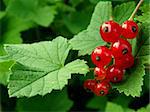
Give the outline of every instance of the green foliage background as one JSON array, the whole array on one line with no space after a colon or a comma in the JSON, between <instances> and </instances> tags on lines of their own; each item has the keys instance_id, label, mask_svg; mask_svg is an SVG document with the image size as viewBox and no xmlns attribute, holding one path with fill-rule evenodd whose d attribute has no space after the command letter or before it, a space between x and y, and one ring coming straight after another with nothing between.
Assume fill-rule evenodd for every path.
<instances>
[{"instance_id":1,"label":"green foliage background","mask_svg":"<svg viewBox=\"0 0 150 112\"><path fill-rule=\"evenodd\" d=\"M100 38L99 31L99 26L105 21L109 20L112 15L114 20L121 24L129 18L138 1L126 0L50 0L0 0L0 76L0 82L1 86L0 91L0 102L1 100L0 111L16 111L20 112L25 111L25 112L32 111L81 111L124 112L150 112L150 107L148 98L149 94L149 83L150 47L149 43L150 29L150 4L148 0L145 0L134 19L138 24L140 28L139 34L136 39L130 41L133 49L133 54L135 57L135 64L133 68L126 71L126 80L119 84L114 85L110 95L103 97L98 97L85 91L82 86L84 80L88 78L92 78L92 72L89 72L89 67L94 67L90 59L90 55L93 49L97 46L107 44ZM10 102L15 104L10 106ZM18 97L16 98L8 98L10 97ZM137 103L137 107L133 105ZM139 100L141 102L138 106ZM146 96L146 98L142 97Z\"/></svg>"}]
</instances>

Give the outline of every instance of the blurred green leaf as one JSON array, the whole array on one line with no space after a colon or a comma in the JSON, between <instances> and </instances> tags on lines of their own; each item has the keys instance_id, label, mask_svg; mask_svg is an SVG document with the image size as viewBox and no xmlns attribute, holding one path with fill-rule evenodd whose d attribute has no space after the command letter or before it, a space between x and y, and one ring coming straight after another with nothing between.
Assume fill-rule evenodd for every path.
<instances>
[{"instance_id":1,"label":"blurred green leaf","mask_svg":"<svg viewBox=\"0 0 150 112\"><path fill-rule=\"evenodd\" d=\"M3 44L18 44L22 43L21 33L20 32L28 29L32 27L33 27L34 24L31 22L25 21L17 17L13 16L9 14L8 13L5 17L0 20L0 26L2 27L0 35L0 55L4 55L6 54L3 48Z\"/></svg>"},{"instance_id":2,"label":"blurred green leaf","mask_svg":"<svg viewBox=\"0 0 150 112\"><path fill-rule=\"evenodd\" d=\"M64 1L62 0L44 0L45 2L53 4L60 2L59 3ZM39 2L43 2L43 0L41 1Z\"/></svg>"},{"instance_id":3,"label":"blurred green leaf","mask_svg":"<svg viewBox=\"0 0 150 112\"><path fill-rule=\"evenodd\" d=\"M108 102L106 108L105 112L136 112L133 110L128 108L124 108L119 105L116 104L111 102Z\"/></svg>"},{"instance_id":4,"label":"blurred green leaf","mask_svg":"<svg viewBox=\"0 0 150 112\"><path fill-rule=\"evenodd\" d=\"M70 100L69 99L67 95L67 90L66 88L61 91L54 91L50 94L46 95L42 97L43 96L38 96L30 98L29 99L25 98L18 99L17 103L17 107L16 108L17 112L22 112L37 111L42 111L40 112L49 111L60 111L64 112L69 111L69 110L73 104L74 103Z\"/></svg>"},{"instance_id":5,"label":"blurred green leaf","mask_svg":"<svg viewBox=\"0 0 150 112\"><path fill-rule=\"evenodd\" d=\"M0 11L0 21L6 14L6 12L4 11Z\"/></svg>"},{"instance_id":6,"label":"blurred green leaf","mask_svg":"<svg viewBox=\"0 0 150 112\"><path fill-rule=\"evenodd\" d=\"M119 2L125 2L130 0L89 0L91 3L96 4L100 1L113 1L114 3ZM131 0L129 1L133 1L135 0Z\"/></svg>"},{"instance_id":7,"label":"blurred green leaf","mask_svg":"<svg viewBox=\"0 0 150 112\"><path fill-rule=\"evenodd\" d=\"M137 110L137 112L149 112L150 110L150 104L148 104L147 107L143 107Z\"/></svg>"},{"instance_id":8,"label":"blurred green leaf","mask_svg":"<svg viewBox=\"0 0 150 112\"><path fill-rule=\"evenodd\" d=\"M91 3L96 4L101 0L89 0Z\"/></svg>"},{"instance_id":9,"label":"blurred green leaf","mask_svg":"<svg viewBox=\"0 0 150 112\"><path fill-rule=\"evenodd\" d=\"M16 44L22 43L22 41L21 34L18 32L12 32L14 31L10 32L12 31L5 33L2 38L3 38L3 39L2 43L13 44L11 43Z\"/></svg>"},{"instance_id":10,"label":"blurred green leaf","mask_svg":"<svg viewBox=\"0 0 150 112\"><path fill-rule=\"evenodd\" d=\"M3 46L4 43L10 44L14 43L12 44L17 44L22 43L21 34L17 32L10 32L6 33L2 36L4 37L0 37L1 38L3 39L1 40L0 41L0 56L5 55L6 55L6 53Z\"/></svg>"},{"instance_id":11,"label":"blurred green leaf","mask_svg":"<svg viewBox=\"0 0 150 112\"><path fill-rule=\"evenodd\" d=\"M108 101L105 112L124 112L123 108L120 106L116 104L109 102Z\"/></svg>"},{"instance_id":12,"label":"blurred green leaf","mask_svg":"<svg viewBox=\"0 0 150 112\"><path fill-rule=\"evenodd\" d=\"M79 4L85 0L71 0L69 1L73 6L74 7L75 7Z\"/></svg>"},{"instance_id":13,"label":"blurred green leaf","mask_svg":"<svg viewBox=\"0 0 150 112\"><path fill-rule=\"evenodd\" d=\"M121 107L127 108L129 104L132 99L132 97L124 95L125 94L120 94L120 95L112 100L113 102L117 104L123 106Z\"/></svg>"},{"instance_id":14,"label":"blurred green leaf","mask_svg":"<svg viewBox=\"0 0 150 112\"><path fill-rule=\"evenodd\" d=\"M14 16L10 14L7 14L0 22L2 28L3 26L2 33L3 34L7 32L20 32L26 30L30 28L34 25L30 20L30 22L28 21L23 20L25 19L21 19L18 17Z\"/></svg>"},{"instance_id":15,"label":"blurred green leaf","mask_svg":"<svg viewBox=\"0 0 150 112\"><path fill-rule=\"evenodd\" d=\"M7 6L9 4L10 0L3 0L4 4Z\"/></svg>"},{"instance_id":16,"label":"blurred green leaf","mask_svg":"<svg viewBox=\"0 0 150 112\"><path fill-rule=\"evenodd\" d=\"M52 23L55 15L56 13L56 7L54 6L46 6L42 7L40 3L39 5L39 0L11 0L7 8L7 12L11 13L12 14L25 20L33 21L34 22L38 24L46 27Z\"/></svg>"},{"instance_id":17,"label":"blurred green leaf","mask_svg":"<svg viewBox=\"0 0 150 112\"><path fill-rule=\"evenodd\" d=\"M85 74L89 71L85 61L81 60L76 60L65 65L64 64L67 57L70 49L70 45L67 43L67 39L66 39L62 37L58 37L52 41L36 43L29 45L31 44L11 45L6 45L5 48L9 56L18 62L12 67L12 75L10 76L10 80L8 85L9 91L9 96L11 97L15 96L20 97L24 96L29 97L34 96L38 94L40 95L44 95L51 92L54 88L56 90L60 90L68 83L68 79L70 79L72 73L76 73Z\"/></svg>"},{"instance_id":18,"label":"blurred green leaf","mask_svg":"<svg viewBox=\"0 0 150 112\"><path fill-rule=\"evenodd\" d=\"M92 11L93 7L89 7L87 8L82 11L78 11L70 13L69 15L64 17L64 23L70 31L71 33L75 34L80 33L78 32L84 29L88 26L90 20L91 14L92 16Z\"/></svg>"},{"instance_id":19,"label":"blurred green leaf","mask_svg":"<svg viewBox=\"0 0 150 112\"><path fill-rule=\"evenodd\" d=\"M114 8L113 15L113 19L117 22L121 24L125 21L128 20L133 11L135 7L135 2L126 2L128 3L124 3L120 5L118 5Z\"/></svg>"},{"instance_id":20,"label":"blurred green leaf","mask_svg":"<svg viewBox=\"0 0 150 112\"><path fill-rule=\"evenodd\" d=\"M70 41L71 44L74 50L79 50L79 55L91 54L91 53L95 47L99 46L100 45L104 45L105 43L101 38L99 34L99 28L101 24L105 21L109 20L112 11L111 2L99 2L97 5L93 14L92 17L90 24L87 29L88 30L85 30L74 36Z\"/></svg>"},{"instance_id":21,"label":"blurred green leaf","mask_svg":"<svg viewBox=\"0 0 150 112\"><path fill-rule=\"evenodd\" d=\"M137 64L134 66L135 67L131 69L129 74L128 74L129 76L126 80L118 84L115 84L114 87L118 89L117 90L121 93L123 92L124 94L128 96L131 95L133 97L140 97L140 93L142 90L143 81L143 77L145 74L145 68L143 64Z\"/></svg>"},{"instance_id":22,"label":"blurred green leaf","mask_svg":"<svg viewBox=\"0 0 150 112\"><path fill-rule=\"evenodd\" d=\"M6 61L1 61L0 59L0 83L4 85L7 85L9 78L9 76L11 72L10 73L10 68L14 62L15 61L10 60Z\"/></svg>"},{"instance_id":23,"label":"blurred green leaf","mask_svg":"<svg viewBox=\"0 0 150 112\"><path fill-rule=\"evenodd\" d=\"M63 16L66 15L64 13L66 13L66 12L75 12L75 8L72 7L63 3L59 2L55 4L56 5L57 9L60 9L58 11L61 11L58 13L63 14ZM61 12L61 13L60 12Z\"/></svg>"},{"instance_id":24,"label":"blurred green leaf","mask_svg":"<svg viewBox=\"0 0 150 112\"><path fill-rule=\"evenodd\" d=\"M96 96L90 100L87 104L86 107L94 109L98 109L102 111L104 111L106 106L107 100L107 98L106 97L102 97Z\"/></svg>"}]
</instances>

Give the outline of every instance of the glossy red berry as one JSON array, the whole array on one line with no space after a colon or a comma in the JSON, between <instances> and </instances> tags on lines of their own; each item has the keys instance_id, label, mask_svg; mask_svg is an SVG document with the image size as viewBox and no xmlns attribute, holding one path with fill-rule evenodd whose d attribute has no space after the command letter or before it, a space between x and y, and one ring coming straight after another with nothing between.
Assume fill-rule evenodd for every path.
<instances>
[{"instance_id":1,"label":"glossy red berry","mask_svg":"<svg viewBox=\"0 0 150 112\"><path fill-rule=\"evenodd\" d=\"M113 65L114 66L110 66L107 70L107 74L106 79L110 80L110 82L116 83L122 81L124 73L123 75L124 72L123 69L117 66Z\"/></svg>"},{"instance_id":2,"label":"glossy red berry","mask_svg":"<svg viewBox=\"0 0 150 112\"><path fill-rule=\"evenodd\" d=\"M108 21L102 24L102 26L100 28L100 33L103 40L107 42L113 42L117 41L121 34L121 31L122 29L120 25L112 20L111 20L109 21Z\"/></svg>"},{"instance_id":3,"label":"glossy red berry","mask_svg":"<svg viewBox=\"0 0 150 112\"><path fill-rule=\"evenodd\" d=\"M119 39L118 41L113 43L111 47L111 51L112 51L114 57L117 58L123 57L123 56L131 53L132 52L132 48L130 43L127 41L123 39Z\"/></svg>"},{"instance_id":4,"label":"glossy red berry","mask_svg":"<svg viewBox=\"0 0 150 112\"><path fill-rule=\"evenodd\" d=\"M100 46L98 47L92 52L91 57L92 61L96 66L101 67L102 67L109 64L111 62L112 58L112 53L111 52L107 47L103 46Z\"/></svg>"},{"instance_id":5,"label":"glossy red berry","mask_svg":"<svg viewBox=\"0 0 150 112\"><path fill-rule=\"evenodd\" d=\"M105 79L106 75L106 69L105 71L104 67L97 67L94 69L94 73L96 80L100 80L100 81L104 79Z\"/></svg>"},{"instance_id":6,"label":"glossy red berry","mask_svg":"<svg viewBox=\"0 0 150 112\"><path fill-rule=\"evenodd\" d=\"M108 81L103 80L105 81L100 82L95 85L94 93L98 96L103 96L107 95L111 87L111 86Z\"/></svg>"},{"instance_id":7,"label":"glossy red berry","mask_svg":"<svg viewBox=\"0 0 150 112\"><path fill-rule=\"evenodd\" d=\"M123 28L122 32L122 36L126 37L124 38L132 39L136 37L138 33L138 26L136 22L135 24L135 22L131 20L129 20L125 21L122 25L122 30Z\"/></svg>"},{"instance_id":8,"label":"glossy red berry","mask_svg":"<svg viewBox=\"0 0 150 112\"><path fill-rule=\"evenodd\" d=\"M97 83L96 80L90 79L89 79L85 81L84 84L84 88L89 90L92 91L93 91L96 84Z\"/></svg>"},{"instance_id":9,"label":"glossy red berry","mask_svg":"<svg viewBox=\"0 0 150 112\"><path fill-rule=\"evenodd\" d=\"M134 56L133 58L132 54L128 54L128 55L122 57L118 59L115 59L115 65L117 65L119 67L124 69L132 67L134 63Z\"/></svg>"}]
</instances>

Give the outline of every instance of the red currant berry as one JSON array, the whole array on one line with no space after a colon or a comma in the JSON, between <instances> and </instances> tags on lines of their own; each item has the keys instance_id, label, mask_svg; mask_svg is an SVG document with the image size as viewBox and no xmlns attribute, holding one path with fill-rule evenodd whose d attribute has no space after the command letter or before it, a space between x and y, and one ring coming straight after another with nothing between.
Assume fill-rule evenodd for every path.
<instances>
[{"instance_id":1,"label":"red currant berry","mask_svg":"<svg viewBox=\"0 0 150 112\"><path fill-rule=\"evenodd\" d=\"M124 73L123 69L113 65L113 66L108 67L107 72L107 74L106 79L111 80L109 81L114 83L122 81L123 77L123 73Z\"/></svg>"},{"instance_id":2,"label":"red currant berry","mask_svg":"<svg viewBox=\"0 0 150 112\"><path fill-rule=\"evenodd\" d=\"M104 79L101 83L105 83L107 88L110 90L112 88L110 84L110 81L108 79Z\"/></svg>"},{"instance_id":3,"label":"red currant berry","mask_svg":"<svg viewBox=\"0 0 150 112\"><path fill-rule=\"evenodd\" d=\"M84 88L88 90L93 91L96 84L96 80L90 79L89 79L85 81L84 84Z\"/></svg>"},{"instance_id":4,"label":"red currant berry","mask_svg":"<svg viewBox=\"0 0 150 112\"><path fill-rule=\"evenodd\" d=\"M94 69L94 73L96 80L100 80L100 81L104 79L106 76L106 70L102 67L97 67Z\"/></svg>"},{"instance_id":5,"label":"red currant berry","mask_svg":"<svg viewBox=\"0 0 150 112\"><path fill-rule=\"evenodd\" d=\"M108 94L109 90L111 87L111 86L108 81L105 81L105 80L101 82L96 84L95 86L94 93L98 96L104 96Z\"/></svg>"},{"instance_id":6,"label":"red currant berry","mask_svg":"<svg viewBox=\"0 0 150 112\"><path fill-rule=\"evenodd\" d=\"M111 20L109 21L108 21L102 24L102 26L100 28L100 33L103 40L107 42L113 42L117 41L121 34L121 31L122 29L120 25L112 20Z\"/></svg>"},{"instance_id":7,"label":"red currant berry","mask_svg":"<svg viewBox=\"0 0 150 112\"><path fill-rule=\"evenodd\" d=\"M124 38L132 39L136 37L138 33L138 26L136 22L135 24L135 22L131 20L128 20L124 22L122 26L122 30L123 28L122 32L122 36L126 37Z\"/></svg>"},{"instance_id":8,"label":"red currant berry","mask_svg":"<svg viewBox=\"0 0 150 112\"><path fill-rule=\"evenodd\" d=\"M132 67L134 64L134 56L133 58L132 54L128 54L128 55L121 57L123 58L115 59L115 66L116 64L119 68L120 67L124 69Z\"/></svg>"},{"instance_id":9,"label":"red currant berry","mask_svg":"<svg viewBox=\"0 0 150 112\"><path fill-rule=\"evenodd\" d=\"M109 64L111 62L112 58L112 53L111 52L107 47L103 46L100 46L98 47L92 52L91 57L92 60L95 65L99 67L102 67Z\"/></svg>"},{"instance_id":10,"label":"red currant berry","mask_svg":"<svg viewBox=\"0 0 150 112\"><path fill-rule=\"evenodd\" d=\"M132 48L129 42L123 39L119 39L118 41L112 44L111 49L112 52L115 58L119 58L132 52Z\"/></svg>"}]
</instances>

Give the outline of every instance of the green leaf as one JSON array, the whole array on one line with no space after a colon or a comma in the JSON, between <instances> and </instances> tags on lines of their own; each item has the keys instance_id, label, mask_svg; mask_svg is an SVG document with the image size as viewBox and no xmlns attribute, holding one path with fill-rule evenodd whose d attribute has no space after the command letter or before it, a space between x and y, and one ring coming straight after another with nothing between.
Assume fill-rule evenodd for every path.
<instances>
[{"instance_id":1,"label":"green leaf","mask_svg":"<svg viewBox=\"0 0 150 112\"><path fill-rule=\"evenodd\" d=\"M40 9L36 12L36 16L34 18L33 16L33 21L34 21L38 24L42 26L45 26L46 27L52 23L54 19L56 13L54 5L53 7L51 6L52 7L45 6L47 7L39 8Z\"/></svg>"},{"instance_id":2,"label":"green leaf","mask_svg":"<svg viewBox=\"0 0 150 112\"><path fill-rule=\"evenodd\" d=\"M133 38L135 39L130 39L128 40L130 43L132 47L132 55L135 56L137 52L137 38Z\"/></svg>"},{"instance_id":3,"label":"green leaf","mask_svg":"<svg viewBox=\"0 0 150 112\"><path fill-rule=\"evenodd\" d=\"M105 21L109 20L109 19L111 15L112 9L111 2L99 2L97 5L93 14L92 17L90 24L87 29L88 30L85 30L74 36L73 39L70 40L70 42L74 50L79 50L79 55L91 54L91 53L95 47L99 46L100 45L104 45L105 43L101 38L99 34L99 28L101 24Z\"/></svg>"},{"instance_id":4,"label":"green leaf","mask_svg":"<svg viewBox=\"0 0 150 112\"><path fill-rule=\"evenodd\" d=\"M17 112L22 112L37 111L43 111L41 112L48 111L65 111L63 112L69 111L69 110L73 104L74 103L70 100L69 99L67 95L67 88L66 88L61 91L53 91L52 93L45 96L44 97L40 96L36 96L28 99L24 98L18 99L17 103L17 107L16 108Z\"/></svg>"},{"instance_id":5,"label":"green leaf","mask_svg":"<svg viewBox=\"0 0 150 112\"><path fill-rule=\"evenodd\" d=\"M120 94L120 95L113 99L112 102L116 103L117 104L123 106L121 107L126 107L127 108L130 103L131 102L133 98L131 96L127 96L123 94Z\"/></svg>"},{"instance_id":6,"label":"green leaf","mask_svg":"<svg viewBox=\"0 0 150 112\"><path fill-rule=\"evenodd\" d=\"M124 3L120 5L118 5L114 8L113 15L115 21L121 24L125 21L128 20L130 16L135 8L135 2L126 2L128 3Z\"/></svg>"},{"instance_id":7,"label":"green leaf","mask_svg":"<svg viewBox=\"0 0 150 112\"><path fill-rule=\"evenodd\" d=\"M149 69L147 70L145 70L144 82L144 86L145 88L143 89L147 90L150 90L149 82L150 80L150 74Z\"/></svg>"},{"instance_id":8,"label":"green leaf","mask_svg":"<svg viewBox=\"0 0 150 112\"><path fill-rule=\"evenodd\" d=\"M147 18L150 18L150 12L146 12L148 13L143 13L142 16L138 16L136 19L141 22L146 23L150 23L150 19Z\"/></svg>"},{"instance_id":9,"label":"green leaf","mask_svg":"<svg viewBox=\"0 0 150 112\"><path fill-rule=\"evenodd\" d=\"M150 11L149 4L145 4L147 3L143 4L144 5L140 8L142 12L142 15L136 17L137 20L143 23L149 23L150 25L150 19L147 18L150 18Z\"/></svg>"},{"instance_id":10,"label":"green leaf","mask_svg":"<svg viewBox=\"0 0 150 112\"><path fill-rule=\"evenodd\" d=\"M133 110L128 108L124 108L119 105L118 105L114 103L108 102L106 108L105 112L136 112Z\"/></svg>"},{"instance_id":11,"label":"green leaf","mask_svg":"<svg viewBox=\"0 0 150 112\"><path fill-rule=\"evenodd\" d=\"M59 16L64 16L65 14L63 13L68 13L68 14L72 12L75 12L76 11L75 8L69 5L65 4L64 3L63 1L59 2L57 0L56 6L58 11L60 15ZM59 18L60 17L58 17L58 18Z\"/></svg>"},{"instance_id":12,"label":"green leaf","mask_svg":"<svg viewBox=\"0 0 150 112\"><path fill-rule=\"evenodd\" d=\"M91 3L96 4L101 0L89 0Z\"/></svg>"},{"instance_id":13,"label":"green leaf","mask_svg":"<svg viewBox=\"0 0 150 112\"><path fill-rule=\"evenodd\" d=\"M77 11L73 12L68 15L64 17L64 23L68 29L69 29L71 33L76 34L80 31L84 29L88 26L90 20L91 14L92 16L92 11L93 7L87 7L89 8L85 8L85 9L81 11Z\"/></svg>"},{"instance_id":14,"label":"green leaf","mask_svg":"<svg viewBox=\"0 0 150 112\"><path fill-rule=\"evenodd\" d=\"M6 12L2 11L0 11L0 21L6 14Z\"/></svg>"},{"instance_id":15,"label":"green leaf","mask_svg":"<svg viewBox=\"0 0 150 112\"><path fill-rule=\"evenodd\" d=\"M140 95L141 90L142 92L143 78L144 74L145 76L145 69L143 64L136 64L130 71L130 73L128 73L129 77L127 77L127 79L123 82L119 84L115 84L114 87L118 89L117 90L121 93L124 92L124 94L128 96L131 95L133 97L139 97Z\"/></svg>"},{"instance_id":16,"label":"green leaf","mask_svg":"<svg viewBox=\"0 0 150 112\"><path fill-rule=\"evenodd\" d=\"M147 3L150 3L150 1L148 0L144 0L146 4Z\"/></svg>"},{"instance_id":17,"label":"green leaf","mask_svg":"<svg viewBox=\"0 0 150 112\"><path fill-rule=\"evenodd\" d=\"M137 110L137 112L149 112L150 110L150 104L149 104L145 107L143 107Z\"/></svg>"},{"instance_id":18,"label":"green leaf","mask_svg":"<svg viewBox=\"0 0 150 112\"><path fill-rule=\"evenodd\" d=\"M10 60L6 61L1 61L0 59L0 83L6 85L7 85L10 73L11 73L10 70L10 68L14 62L15 61Z\"/></svg>"},{"instance_id":19,"label":"green leaf","mask_svg":"<svg viewBox=\"0 0 150 112\"><path fill-rule=\"evenodd\" d=\"M2 44L0 44L0 56L5 55L6 55L6 53L4 49Z\"/></svg>"},{"instance_id":20,"label":"green leaf","mask_svg":"<svg viewBox=\"0 0 150 112\"><path fill-rule=\"evenodd\" d=\"M7 6L11 0L3 0L4 4Z\"/></svg>"},{"instance_id":21,"label":"green leaf","mask_svg":"<svg viewBox=\"0 0 150 112\"><path fill-rule=\"evenodd\" d=\"M2 35L3 34L10 32L18 32L16 33L23 31L24 31L32 27L33 26L35 25L30 21L25 21L25 20L11 14L7 14L0 22L1 26L3 27L2 31Z\"/></svg>"},{"instance_id":22,"label":"green leaf","mask_svg":"<svg viewBox=\"0 0 150 112\"><path fill-rule=\"evenodd\" d=\"M8 14L3 18L1 19L0 24L3 29L1 30L0 41L0 55L4 55L5 53L3 48L3 44L15 44L22 43L21 33L19 32L26 30L30 28L34 25L32 22L25 21L17 17L13 16L9 14Z\"/></svg>"},{"instance_id":23,"label":"green leaf","mask_svg":"<svg viewBox=\"0 0 150 112\"><path fill-rule=\"evenodd\" d=\"M150 10L149 8L149 4L145 3L144 2L140 8L140 10L144 13L149 12ZM146 1L147 0L145 0L145 1Z\"/></svg>"},{"instance_id":24,"label":"green leaf","mask_svg":"<svg viewBox=\"0 0 150 112\"><path fill-rule=\"evenodd\" d=\"M141 39L137 41L139 41L138 50L136 54L136 57L141 63L146 64L150 64L150 51L149 53L150 49L150 43L149 45L150 37L150 33L149 35L150 29L150 24L145 24L147 23L144 24L145 28L143 28L143 33L141 37L140 36Z\"/></svg>"},{"instance_id":25,"label":"green leaf","mask_svg":"<svg viewBox=\"0 0 150 112\"><path fill-rule=\"evenodd\" d=\"M79 5L80 3L84 1L85 0L73 0L69 1L70 3L71 5L72 3L73 7L75 7Z\"/></svg>"},{"instance_id":26,"label":"green leaf","mask_svg":"<svg viewBox=\"0 0 150 112\"><path fill-rule=\"evenodd\" d=\"M124 112L122 107L119 105L109 102L108 101L105 112Z\"/></svg>"},{"instance_id":27,"label":"green leaf","mask_svg":"<svg viewBox=\"0 0 150 112\"><path fill-rule=\"evenodd\" d=\"M9 55L10 56L15 60L18 62L12 67L12 74L10 77L10 81L8 86L9 90L9 93L10 97L16 96L19 97L25 96L29 97L34 96L38 94L40 95L44 95L51 92L54 88L56 90L60 90L67 84L67 80L71 78L71 74L73 73L86 74L88 71L88 67L85 63L85 61L80 60L76 60L65 65L64 64L70 49L70 45L67 43L67 39L66 39L62 37L58 37L51 42L43 42L31 44L13 45L6 45L5 49Z\"/></svg>"},{"instance_id":28,"label":"green leaf","mask_svg":"<svg viewBox=\"0 0 150 112\"><path fill-rule=\"evenodd\" d=\"M43 8L39 2L39 0L11 0L7 8L7 12L8 12L16 16L17 17L19 17L25 20L32 21L33 21L38 24L46 27L52 22L56 13L55 8L54 6L43 6Z\"/></svg>"},{"instance_id":29,"label":"green leaf","mask_svg":"<svg viewBox=\"0 0 150 112\"><path fill-rule=\"evenodd\" d=\"M89 1L94 4L95 4L99 2L100 1L114 1L114 3L121 2L125 2L129 0L90 0ZM134 1L132 0L130 0L130 1Z\"/></svg>"},{"instance_id":30,"label":"green leaf","mask_svg":"<svg viewBox=\"0 0 150 112\"><path fill-rule=\"evenodd\" d=\"M87 104L86 107L94 109L98 109L102 111L104 111L105 107L106 107L107 99L106 97L100 97L96 96L90 100Z\"/></svg>"},{"instance_id":31,"label":"green leaf","mask_svg":"<svg viewBox=\"0 0 150 112\"><path fill-rule=\"evenodd\" d=\"M1 30L0 41L0 55L4 55L6 54L3 48L3 44L15 44L22 43L21 33L20 32L28 29L32 27L33 25L33 23L32 22L28 22L21 19L17 17L13 16L9 14L8 13L5 17L0 20L0 25L3 29Z\"/></svg>"},{"instance_id":32,"label":"green leaf","mask_svg":"<svg viewBox=\"0 0 150 112\"><path fill-rule=\"evenodd\" d=\"M3 38L2 43L9 44L17 44L22 43L22 41L21 34L18 32L13 31L9 31L9 32L4 33L2 37ZM12 40L12 38L13 38L13 39Z\"/></svg>"}]
</instances>

